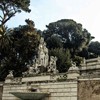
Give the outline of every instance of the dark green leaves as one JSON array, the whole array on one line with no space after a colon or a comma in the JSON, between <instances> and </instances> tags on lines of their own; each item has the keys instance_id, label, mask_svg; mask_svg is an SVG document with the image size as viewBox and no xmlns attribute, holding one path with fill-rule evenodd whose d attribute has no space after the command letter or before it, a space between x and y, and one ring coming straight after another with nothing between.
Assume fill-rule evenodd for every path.
<instances>
[{"instance_id":1,"label":"dark green leaves","mask_svg":"<svg viewBox=\"0 0 100 100\"><path fill-rule=\"evenodd\" d=\"M16 76L20 76L24 70L25 71L27 68L27 64L31 64L31 63L33 59L34 55L36 55L38 45L40 37L39 33L38 33L37 29L34 28L34 24L30 26L30 24L26 25L20 26L11 30L7 31L7 34L4 34L0 39L0 74L3 78L4 79L8 73L8 70L12 70L14 71L14 75ZM34 23L33 21L29 20L27 21Z\"/></svg>"},{"instance_id":2,"label":"dark green leaves","mask_svg":"<svg viewBox=\"0 0 100 100\"><path fill-rule=\"evenodd\" d=\"M65 50L62 48L54 48L56 49L52 49L49 51L50 55L56 56L57 58L57 68L60 73L67 72L67 71L71 65L71 62L70 55L71 57L70 52L67 48L67 50Z\"/></svg>"},{"instance_id":3,"label":"dark green leaves","mask_svg":"<svg viewBox=\"0 0 100 100\"><path fill-rule=\"evenodd\" d=\"M100 56L100 42L96 41L97 42L91 42L89 45L89 49L88 47L89 52L93 53Z\"/></svg>"},{"instance_id":4,"label":"dark green leaves","mask_svg":"<svg viewBox=\"0 0 100 100\"><path fill-rule=\"evenodd\" d=\"M4 28L5 23L9 20L11 19L9 18L12 18L16 13L20 13L21 11L30 12L31 10L29 8L30 4L30 0L1 0L0 3L0 10L1 14L0 19L0 28L2 28L4 32L3 26Z\"/></svg>"},{"instance_id":5,"label":"dark green leaves","mask_svg":"<svg viewBox=\"0 0 100 100\"><path fill-rule=\"evenodd\" d=\"M77 66L78 65L81 63L82 59L82 58L78 56L86 57L87 59L88 55L86 54L88 54L85 48L87 48L90 42L93 38L89 32L81 26L83 25L79 23L78 23L73 20L69 19L63 19L59 20L55 22L49 23L51 24L47 25L46 24L47 30L44 30L43 35L47 43L48 48L49 47L51 53L52 50L52 54L56 54L59 50L59 54L58 52L57 57L61 60L57 60L59 61L59 65L57 61L57 63L59 67L61 72L65 71L64 69L65 67L67 71L68 66L70 66L70 59L71 59L76 62ZM68 56L66 56L65 51L68 50L69 52L70 57ZM65 57L69 63L66 63L65 65ZM61 50L62 49L64 50Z\"/></svg>"}]
</instances>

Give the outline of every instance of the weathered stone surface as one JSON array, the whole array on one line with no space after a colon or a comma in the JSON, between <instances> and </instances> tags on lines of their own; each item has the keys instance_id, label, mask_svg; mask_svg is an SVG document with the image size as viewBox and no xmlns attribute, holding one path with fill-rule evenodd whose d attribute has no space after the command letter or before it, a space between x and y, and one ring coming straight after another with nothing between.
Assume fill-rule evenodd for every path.
<instances>
[{"instance_id":1,"label":"weathered stone surface","mask_svg":"<svg viewBox=\"0 0 100 100\"><path fill-rule=\"evenodd\" d=\"M77 68L76 63L72 62L72 66L69 68L67 76L67 79L77 79L80 75L80 71L78 67Z\"/></svg>"},{"instance_id":2,"label":"weathered stone surface","mask_svg":"<svg viewBox=\"0 0 100 100\"><path fill-rule=\"evenodd\" d=\"M3 90L3 86L1 84L0 89L0 100L2 100L2 96Z\"/></svg>"},{"instance_id":3,"label":"weathered stone surface","mask_svg":"<svg viewBox=\"0 0 100 100\"><path fill-rule=\"evenodd\" d=\"M46 43L45 43L43 38L41 38L40 43L38 49L38 54L35 58L32 66L28 66L29 70L23 74L23 77L14 78L13 76L13 72L11 70L5 81L3 87L3 95L2 92L2 87L0 84L0 100L2 96L2 100L43 100L100 100L100 73L100 57L94 59L86 60L84 59L83 63L80 68L76 66L76 65L73 61L72 65L73 66L69 68L68 72L60 74L56 69L56 64L57 58L52 56L50 58L48 54L48 50L46 47ZM50 95L47 95L48 94Z\"/></svg>"},{"instance_id":4,"label":"weathered stone surface","mask_svg":"<svg viewBox=\"0 0 100 100\"><path fill-rule=\"evenodd\" d=\"M49 58L48 50L46 46L46 43L42 37L41 36L40 43L38 49L38 55L34 57L33 64L32 66L28 66L29 70L28 68L28 71L23 73L23 76L32 76L45 73L51 73L56 74L58 72L56 68L56 65L57 57L51 56Z\"/></svg>"},{"instance_id":5,"label":"weathered stone surface","mask_svg":"<svg viewBox=\"0 0 100 100\"><path fill-rule=\"evenodd\" d=\"M94 80L90 79L92 80L85 80L81 81L83 80L79 81L78 86L78 100L100 100L100 79L98 80Z\"/></svg>"},{"instance_id":6,"label":"weathered stone surface","mask_svg":"<svg viewBox=\"0 0 100 100\"><path fill-rule=\"evenodd\" d=\"M70 98L72 100L77 100L77 82L75 79L74 81L70 81L66 82L68 81L60 82L55 82L39 83L32 83L29 85L25 83L26 84L14 85L9 85L5 84L4 87L3 95L2 100L7 100L5 99L12 100L20 100L22 99L18 98L14 95L11 95L16 92L21 93L31 93L33 92L29 90L32 88L34 89L34 88L38 90L38 91L34 93L40 93L38 92L44 93L48 93L51 95L47 97L46 96L46 100L56 100L54 99L59 100L60 97L60 100L66 100Z\"/></svg>"}]
</instances>

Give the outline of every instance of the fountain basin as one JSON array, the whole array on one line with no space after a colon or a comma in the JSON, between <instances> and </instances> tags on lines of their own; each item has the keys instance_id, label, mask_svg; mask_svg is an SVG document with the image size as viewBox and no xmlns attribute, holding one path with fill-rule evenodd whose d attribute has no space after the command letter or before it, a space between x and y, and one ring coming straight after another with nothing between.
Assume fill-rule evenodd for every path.
<instances>
[{"instance_id":1,"label":"fountain basin","mask_svg":"<svg viewBox=\"0 0 100 100\"><path fill-rule=\"evenodd\" d=\"M47 93L37 92L10 92L10 93L19 98L23 100L40 100L44 98L49 96L50 94L51 93Z\"/></svg>"}]
</instances>

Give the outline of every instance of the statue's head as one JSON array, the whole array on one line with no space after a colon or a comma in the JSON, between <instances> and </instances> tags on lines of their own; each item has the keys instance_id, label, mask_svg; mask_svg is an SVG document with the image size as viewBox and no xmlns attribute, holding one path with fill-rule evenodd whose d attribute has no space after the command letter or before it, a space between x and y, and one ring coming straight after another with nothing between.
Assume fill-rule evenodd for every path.
<instances>
[{"instance_id":1,"label":"statue's head","mask_svg":"<svg viewBox=\"0 0 100 100\"><path fill-rule=\"evenodd\" d=\"M44 42L44 38L42 37L41 36L40 43L43 43Z\"/></svg>"}]
</instances>

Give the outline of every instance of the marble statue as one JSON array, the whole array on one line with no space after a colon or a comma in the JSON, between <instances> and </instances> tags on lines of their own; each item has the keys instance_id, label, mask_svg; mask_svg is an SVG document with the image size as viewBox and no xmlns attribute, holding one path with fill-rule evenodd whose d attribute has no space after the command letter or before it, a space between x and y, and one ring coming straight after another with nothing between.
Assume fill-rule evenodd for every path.
<instances>
[{"instance_id":1,"label":"marble statue","mask_svg":"<svg viewBox=\"0 0 100 100\"><path fill-rule=\"evenodd\" d=\"M43 73L53 73L53 74L58 72L56 68L56 65L57 57L51 56L49 58L48 52L48 48L46 46L46 42L45 44L44 38L41 37L40 42L38 49L38 55L34 57L33 64L32 66L28 67L28 71L25 75L29 74L30 75L36 74L35 75Z\"/></svg>"},{"instance_id":2,"label":"marble statue","mask_svg":"<svg viewBox=\"0 0 100 100\"><path fill-rule=\"evenodd\" d=\"M55 74L57 73L56 65L57 57L51 56L50 59L48 70L49 74L51 72Z\"/></svg>"},{"instance_id":3,"label":"marble statue","mask_svg":"<svg viewBox=\"0 0 100 100\"><path fill-rule=\"evenodd\" d=\"M8 76L7 74L7 78L13 78L13 72L14 71L10 70Z\"/></svg>"},{"instance_id":4,"label":"marble statue","mask_svg":"<svg viewBox=\"0 0 100 100\"><path fill-rule=\"evenodd\" d=\"M71 61L72 65L69 69L68 72L79 72L79 68L77 67L75 62Z\"/></svg>"}]
</instances>

